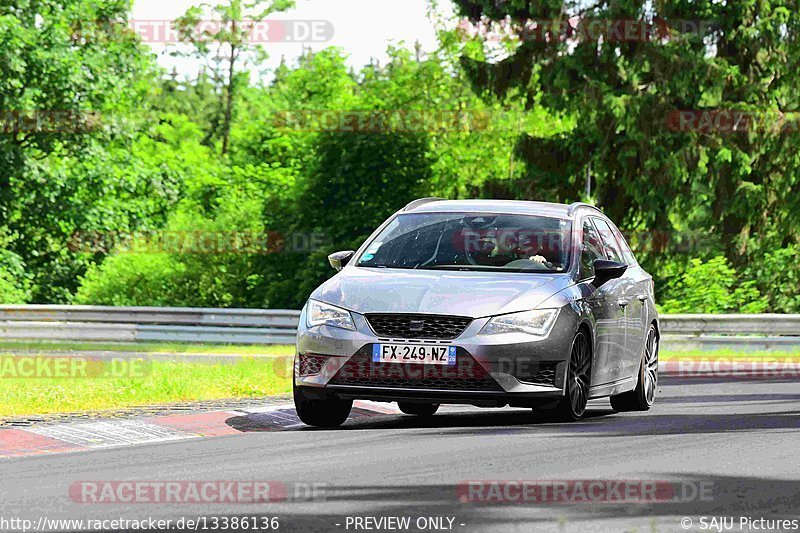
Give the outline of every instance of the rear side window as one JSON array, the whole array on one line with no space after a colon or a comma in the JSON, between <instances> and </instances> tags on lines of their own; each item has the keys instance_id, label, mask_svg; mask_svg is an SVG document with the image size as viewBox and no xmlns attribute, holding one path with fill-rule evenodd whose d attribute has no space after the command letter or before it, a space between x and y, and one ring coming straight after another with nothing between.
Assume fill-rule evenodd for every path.
<instances>
[{"instance_id":1,"label":"rear side window","mask_svg":"<svg viewBox=\"0 0 800 533\"><path fill-rule=\"evenodd\" d=\"M594 222L599 232L605 252L610 260L626 264L628 263L625 259L619 243L611 228L605 220L597 218L594 218Z\"/></svg>"},{"instance_id":2,"label":"rear side window","mask_svg":"<svg viewBox=\"0 0 800 533\"><path fill-rule=\"evenodd\" d=\"M631 249L627 243L624 237L617 227L612 225L612 229L617 240L621 248L625 261L629 265L636 264L636 260Z\"/></svg>"},{"instance_id":3,"label":"rear side window","mask_svg":"<svg viewBox=\"0 0 800 533\"><path fill-rule=\"evenodd\" d=\"M585 218L583 222L582 230L583 230L580 264L580 279L587 279L595 276L594 265L595 259L606 259L603 250L602 242L596 229L589 218Z\"/></svg>"}]
</instances>

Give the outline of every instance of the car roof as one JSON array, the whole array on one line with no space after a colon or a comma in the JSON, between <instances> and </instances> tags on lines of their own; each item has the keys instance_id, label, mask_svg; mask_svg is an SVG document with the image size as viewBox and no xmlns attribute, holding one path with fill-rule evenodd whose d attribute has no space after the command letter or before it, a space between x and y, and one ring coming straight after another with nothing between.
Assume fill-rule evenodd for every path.
<instances>
[{"instance_id":1,"label":"car roof","mask_svg":"<svg viewBox=\"0 0 800 533\"><path fill-rule=\"evenodd\" d=\"M599 211L596 207L581 203L566 204L532 201L510 200L445 200L433 198L416 200L407 206L402 212L425 213L460 212L475 213L495 213L544 216L562 218L571 218L577 208L587 208Z\"/></svg>"}]
</instances>

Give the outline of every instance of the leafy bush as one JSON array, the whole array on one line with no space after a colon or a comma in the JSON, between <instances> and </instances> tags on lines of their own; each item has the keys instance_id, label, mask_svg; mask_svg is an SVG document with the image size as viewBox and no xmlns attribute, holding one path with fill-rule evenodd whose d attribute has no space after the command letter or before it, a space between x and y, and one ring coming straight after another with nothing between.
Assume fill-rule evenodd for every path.
<instances>
[{"instance_id":1,"label":"leafy bush","mask_svg":"<svg viewBox=\"0 0 800 533\"><path fill-rule=\"evenodd\" d=\"M21 258L17 255L5 249L0 249L0 304L23 304L28 302L30 298L31 285L29 277L25 270L25 266Z\"/></svg>"},{"instance_id":2,"label":"leafy bush","mask_svg":"<svg viewBox=\"0 0 800 533\"><path fill-rule=\"evenodd\" d=\"M796 245L779 249L764 254L763 260L753 261L748 272L755 281L766 298L769 305L769 311L780 313L800 313L800 268L797 267L800 260L800 246Z\"/></svg>"},{"instance_id":3,"label":"leafy bush","mask_svg":"<svg viewBox=\"0 0 800 533\"><path fill-rule=\"evenodd\" d=\"M90 267L83 279L73 303L81 304L122 306L130 305L137 306L169 306L185 299L189 288L183 282L186 267L168 254L117 254L107 258L102 264Z\"/></svg>"},{"instance_id":4,"label":"leafy bush","mask_svg":"<svg viewBox=\"0 0 800 533\"><path fill-rule=\"evenodd\" d=\"M79 304L210 307L253 307L253 302L246 300L252 285L262 278L253 274L253 255L243 252L242 246L254 248L246 241L264 233L260 220L261 203L257 200L238 197L234 195L221 202L206 216L201 215L202 209L191 201L182 205L163 230L145 234L118 246L115 252L101 263L91 266L82 280L74 301Z\"/></svg>"},{"instance_id":5,"label":"leafy bush","mask_svg":"<svg viewBox=\"0 0 800 533\"><path fill-rule=\"evenodd\" d=\"M667 297L660 306L660 310L665 313L761 313L769 306L766 298L761 295L754 280L742 281L748 277L735 271L724 256L717 256L705 262L699 259L692 259L685 270L676 279L668 280Z\"/></svg>"}]
</instances>

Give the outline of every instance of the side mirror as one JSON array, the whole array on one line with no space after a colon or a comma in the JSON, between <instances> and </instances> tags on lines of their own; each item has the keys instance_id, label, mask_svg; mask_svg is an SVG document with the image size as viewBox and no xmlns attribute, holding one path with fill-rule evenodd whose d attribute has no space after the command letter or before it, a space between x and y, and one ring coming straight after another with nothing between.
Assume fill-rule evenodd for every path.
<instances>
[{"instance_id":1,"label":"side mirror","mask_svg":"<svg viewBox=\"0 0 800 533\"><path fill-rule=\"evenodd\" d=\"M627 269L627 265L626 264L614 261L601 259L597 259L593 263L595 274L593 285L598 288L609 281L621 277Z\"/></svg>"},{"instance_id":2,"label":"side mirror","mask_svg":"<svg viewBox=\"0 0 800 533\"><path fill-rule=\"evenodd\" d=\"M345 267L355 254L355 251L341 251L332 254L328 256L329 264L330 262L331 267L338 271L340 271Z\"/></svg>"}]
</instances>

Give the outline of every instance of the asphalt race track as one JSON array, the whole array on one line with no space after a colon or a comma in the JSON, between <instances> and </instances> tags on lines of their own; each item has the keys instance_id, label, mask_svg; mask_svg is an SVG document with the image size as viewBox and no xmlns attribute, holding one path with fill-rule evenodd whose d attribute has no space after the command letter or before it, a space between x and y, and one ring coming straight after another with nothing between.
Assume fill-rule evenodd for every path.
<instances>
[{"instance_id":1,"label":"asphalt race track","mask_svg":"<svg viewBox=\"0 0 800 533\"><path fill-rule=\"evenodd\" d=\"M606 402L593 402L587 420L574 424L554 424L525 410L448 407L428 421L402 415L383 415L349 421L339 430L290 429L283 431L259 431L258 424L246 426L242 435L0 461L0 494L3 517L41 518L119 519L243 516L278 517L280 531L420 531L444 530L461 531L710 531L711 518L736 520L734 531L756 531L752 521L740 528L740 519L800 519L800 390L796 380L735 379L662 377L657 404L650 413L614 414ZM75 503L69 496L70 486L86 480L273 480L285 483L288 499L282 503L230 504ZM589 480L625 483L657 482L660 496L643 502L606 492L590 503L573 492L543 501L513 500L520 492L506 494L505 501L481 502L481 488L462 501L464 481L503 480L574 483ZM408 528L356 518L410 517ZM424 521L428 517L444 517L442 523ZM316 484L316 496L311 496L311 484Z\"/></svg>"}]
</instances>

